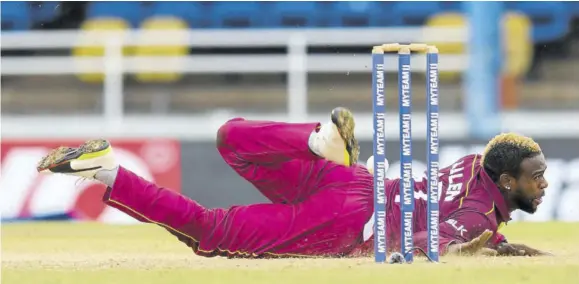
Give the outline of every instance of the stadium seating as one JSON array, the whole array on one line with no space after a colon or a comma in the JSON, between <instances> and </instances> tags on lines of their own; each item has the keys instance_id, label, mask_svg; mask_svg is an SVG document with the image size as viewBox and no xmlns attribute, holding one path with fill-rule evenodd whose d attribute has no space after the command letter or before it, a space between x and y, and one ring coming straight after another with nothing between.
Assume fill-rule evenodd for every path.
<instances>
[{"instance_id":1,"label":"stadium seating","mask_svg":"<svg viewBox=\"0 0 579 284\"><path fill-rule=\"evenodd\" d=\"M531 20L533 24L533 41L539 43L552 41L563 38L569 31L569 26L571 19L571 12L563 2L557 1L519 1L515 2L505 2L506 8L509 10L519 11L527 15Z\"/></svg>"},{"instance_id":2,"label":"stadium seating","mask_svg":"<svg viewBox=\"0 0 579 284\"><path fill-rule=\"evenodd\" d=\"M461 1L440 1L440 9L446 12L460 12L463 10L462 6L463 2Z\"/></svg>"},{"instance_id":3,"label":"stadium seating","mask_svg":"<svg viewBox=\"0 0 579 284\"><path fill-rule=\"evenodd\" d=\"M223 1L201 2L158 1L152 2L121 1L115 2L97 1L86 4L86 19L114 18L124 20L133 28L137 28L148 18L161 16L178 18L186 22L190 28L299 28L340 27L415 26L425 24L426 20L438 14L451 13L463 13L465 1L350 1L346 2L336 1L275 1L269 2L247 1ZM538 43L555 41L564 38L570 31L570 23L574 18L579 20L579 2L549 1L516 1L514 2L505 2L505 10L510 11L518 11L528 16L533 24L533 40ZM36 22L49 21L58 15L58 2L39 1L32 4L21 1L2 2L2 30L17 30L28 29Z\"/></svg>"},{"instance_id":4,"label":"stadium seating","mask_svg":"<svg viewBox=\"0 0 579 284\"><path fill-rule=\"evenodd\" d=\"M579 19L579 1L570 1L566 3L568 6L569 12L570 10L574 18Z\"/></svg>"},{"instance_id":5,"label":"stadium seating","mask_svg":"<svg viewBox=\"0 0 579 284\"><path fill-rule=\"evenodd\" d=\"M505 56L504 57L504 73L510 76L517 78L523 76L529 71L533 52L531 25L529 18L525 14L514 12L507 12L503 17L504 41ZM427 20L426 25L430 27L466 27L467 21L464 16L460 13L447 12L438 14L431 17ZM437 46L441 54L462 54L466 51L463 43L432 43ZM450 80L457 80L461 74L457 72L440 71L440 79L445 81Z\"/></svg>"},{"instance_id":6,"label":"stadium seating","mask_svg":"<svg viewBox=\"0 0 579 284\"><path fill-rule=\"evenodd\" d=\"M23 1L11 1L13 2L2 1L0 5L1 15L1 26L2 30L25 30L30 28L31 24L31 17L28 5L28 3Z\"/></svg>"},{"instance_id":7,"label":"stadium seating","mask_svg":"<svg viewBox=\"0 0 579 284\"><path fill-rule=\"evenodd\" d=\"M91 32L97 31L122 31L130 28L129 23L120 18L96 18L86 20L82 25L80 29L84 31L83 36L79 38L79 42L86 40L90 42ZM103 46L91 46L79 45L73 49L73 55L80 58L93 57L103 57L105 50ZM104 75L101 73L86 73L77 75L81 81L92 83L99 83L104 79ZM128 46L124 48L123 53L126 56L132 54L132 47Z\"/></svg>"},{"instance_id":8,"label":"stadium seating","mask_svg":"<svg viewBox=\"0 0 579 284\"><path fill-rule=\"evenodd\" d=\"M36 23L42 23L49 22L59 16L61 6L59 1L35 1L31 6L31 16L35 24Z\"/></svg>"},{"instance_id":9,"label":"stadium seating","mask_svg":"<svg viewBox=\"0 0 579 284\"><path fill-rule=\"evenodd\" d=\"M126 21L133 27L137 27L146 15L146 11L141 2L122 1L110 2L94 1L96 2L90 2L87 7L87 11L86 15L87 19L98 18L118 18L122 19Z\"/></svg>"},{"instance_id":10,"label":"stadium seating","mask_svg":"<svg viewBox=\"0 0 579 284\"><path fill-rule=\"evenodd\" d=\"M353 2L336 2L332 3L331 10L332 15L329 20L330 26L333 27L353 27L376 26L387 26L391 18L389 14L392 5L388 2L360 1Z\"/></svg>"},{"instance_id":11,"label":"stadium seating","mask_svg":"<svg viewBox=\"0 0 579 284\"><path fill-rule=\"evenodd\" d=\"M467 23L465 18L463 14L458 12L446 12L442 13L439 13L430 17L426 22L425 25L429 27L438 28L464 28ZM446 43L438 42L434 42L430 44L436 45L439 50L439 54L463 54L465 51L465 47L463 43L445 42ZM461 74L459 72L451 71L440 71L440 80L444 82L445 81L451 81L460 79Z\"/></svg>"},{"instance_id":12,"label":"stadium seating","mask_svg":"<svg viewBox=\"0 0 579 284\"><path fill-rule=\"evenodd\" d=\"M303 27L314 27L319 26L321 18L319 15L323 16L324 12L320 2L303 2L278 1L265 4L267 8L268 21L266 22L272 27L288 27L292 28Z\"/></svg>"},{"instance_id":13,"label":"stadium seating","mask_svg":"<svg viewBox=\"0 0 579 284\"><path fill-rule=\"evenodd\" d=\"M188 46L184 44L186 41L188 37L184 36L183 37L174 39L177 43L183 43L183 44L169 45L137 45L134 50L134 55L141 57L158 57L160 56L165 58L164 62L165 66L173 66L175 71L178 71L180 66L183 62L182 60L178 60L180 56L184 56L188 54L189 50ZM144 30L153 31L176 31L188 29L187 23L180 19L171 17L157 16L148 19L144 21L140 28ZM182 77L182 73L152 73L142 72L135 75L136 81L154 83L165 83L177 81ZM139 40L148 40L143 38ZM175 36L182 36L181 34Z\"/></svg>"},{"instance_id":14,"label":"stadium seating","mask_svg":"<svg viewBox=\"0 0 579 284\"><path fill-rule=\"evenodd\" d=\"M440 4L440 2L434 1L402 1L400 2L395 2L392 8L391 16L394 24L400 26L412 26L423 25L426 19L430 16L438 13L442 11Z\"/></svg>"},{"instance_id":15,"label":"stadium seating","mask_svg":"<svg viewBox=\"0 0 579 284\"><path fill-rule=\"evenodd\" d=\"M504 29L504 49L505 53L504 58L504 73L509 76L520 78L524 76L530 70L533 56L532 25L529 17L522 13L511 12L504 15L503 19Z\"/></svg>"},{"instance_id":16,"label":"stadium seating","mask_svg":"<svg viewBox=\"0 0 579 284\"><path fill-rule=\"evenodd\" d=\"M260 2L246 1L233 2L227 1L213 3L212 7L211 20L213 27L218 28L236 28L259 27L263 26L263 11Z\"/></svg>"},{"instance_id":17,"label":"stadium seating","mask_svg":"<svg viewBox=\"0 0 579 284\"><path fill-rule=\"evenodd\" d=\"M152 17L173 17L183 19L191 28L201 28L210 26L209 18L204 8L199 2L163 1L150 2L148 9L152 12Z\"/></svg>"}]
</instances>

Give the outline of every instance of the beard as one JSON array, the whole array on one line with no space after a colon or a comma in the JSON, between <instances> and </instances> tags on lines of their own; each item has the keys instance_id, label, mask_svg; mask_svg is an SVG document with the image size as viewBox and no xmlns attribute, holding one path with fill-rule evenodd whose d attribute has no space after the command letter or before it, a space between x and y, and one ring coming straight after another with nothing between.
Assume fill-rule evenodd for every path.
<instances>
[{"instance_id":1,"label":"beard","mask_svg":"<svg viewBox=\"0 0 579 284\"><path fill-rule=\"evenodd\" d=\"M522 192L521 190L517 190L516 192L515 190L515 196L513 196L513 199L517 207L524 212L532 214L536 212L537 208L534 204L534 199L536 198L530 198L521 193Z\"/></svg>"}]
</instances>

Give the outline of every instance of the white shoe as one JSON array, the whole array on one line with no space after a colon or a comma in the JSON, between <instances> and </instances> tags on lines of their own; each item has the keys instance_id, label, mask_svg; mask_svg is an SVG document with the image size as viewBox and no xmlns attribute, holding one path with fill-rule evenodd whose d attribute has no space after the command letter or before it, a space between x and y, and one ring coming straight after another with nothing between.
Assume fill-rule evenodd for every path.
<instances>
[{"instance_id":1,"label":"white shoe","mask_svg":"<svg viewBox=\"0 0 579 284\"><path fill-rule=\"evenodd\" d=\"M335 108L331 114L331 120L321 126L318 132L312 134L310 138L310 149L322 157L339 164L349 166L357 162L359 154L359 145L354 136L354 132L355 124L353 114L348 110L344 108Z\"/></svg>"},{"instance_id":2,"label":"white shoe","mask_svg":"<svg viewBox=\"0 0 579 284\"><path fill-rule=\"evenodd\" d=\"M38 172L45 173L58 173L76 176L90 179L94 179L95 174L101 169L111 170L117 167L118 165L115 159L112 147L107 140L100 139L86 141L84 144L77 148L65 147L61 147L54 149L40 161L37 167Z\"/></svg>"}]
</instances>

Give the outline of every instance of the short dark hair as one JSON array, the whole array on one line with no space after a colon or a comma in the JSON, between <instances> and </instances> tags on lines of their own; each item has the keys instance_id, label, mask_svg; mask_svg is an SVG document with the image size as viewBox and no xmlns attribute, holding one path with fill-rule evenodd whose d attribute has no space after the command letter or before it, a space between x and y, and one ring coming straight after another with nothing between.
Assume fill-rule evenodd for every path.
<instances>
[{"instance_id":1,"label":"short dark hair","mask_svg":"<svg viewBox=\"0 0 579 284\"><path fill-rule=\"evenodd\" d=\"M521 172L521 164L525 159L533 157L542 153L540 146L531 138L514 133L502 133L490 140L485 149L481 160L481 164L487 173L494 182L498 182L501 174L506 173L516 178L518 178Z\"/></svg>"}]
</instances>

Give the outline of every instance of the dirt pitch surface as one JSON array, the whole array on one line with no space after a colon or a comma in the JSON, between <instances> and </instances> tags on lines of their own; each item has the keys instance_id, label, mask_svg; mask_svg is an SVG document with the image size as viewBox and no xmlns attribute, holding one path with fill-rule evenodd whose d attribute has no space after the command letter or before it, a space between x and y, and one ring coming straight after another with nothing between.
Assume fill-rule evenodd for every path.
<instances>
[{"instance_id":1,"label":"dirt pitch surface","mask_svg":"<svg viewBox=\"0 0 579 284\"><path fill-rule=\"evenodd\" d=\"M151 225L113 226L90 223L30 223L26 224L2 224L2 284L41 283L45 284L60 283L80 284L127 283L149 284L196 283L206 284L215 283L266 284L287 283L368 283L376 281L380 283L425 283L432 284L445 283L510 283L579 283L579 223L522 223L509 225L504 232L512 242L520 242L550 251L557 256L536 258L520 257L442 257L443 264L430 264L419 258L413 265L378 265L371 258L349 259L330 259L230 260L222 258L203 258L196 256L164 230Z\"/></svg>"}]
</instances>

